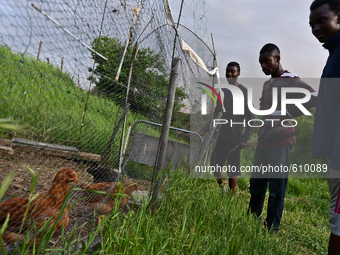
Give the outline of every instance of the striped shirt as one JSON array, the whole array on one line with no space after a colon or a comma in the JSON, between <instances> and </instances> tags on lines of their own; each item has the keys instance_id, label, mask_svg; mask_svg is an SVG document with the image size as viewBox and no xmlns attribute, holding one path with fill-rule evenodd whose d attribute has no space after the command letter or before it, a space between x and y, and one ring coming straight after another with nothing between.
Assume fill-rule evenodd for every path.
<instances>
[{"instance_id":1,"label":"striped shirt","mask_svg":"<svg viewBox=\"0 0 340 255\"><path fill-rule=\"evenodd\" d=\"M302 105L307 109L315 107L316 103L317 94L314 89L301 80L298 76L286 70L285 69L279 78L272 78L266 81L263 86L262 95L260 101L260 110L266 110L272 108L273 98L273 88L277 88L277 106L275 112L270 115L266 115L262 116L263 125L259 129L258 147L272 149L278 149L295 143L295 134L293 126L289 126L289 122L287 121L282 122L282 120L291 119L295 118L303 114L298 107L292 104L288 104L286 108L286 115L281 115L281 87L297 87L306 89L311 92L311 99ZM304 93L287 93L287 99L296 99L305 97Z\"/></svg>"}]
</instances>

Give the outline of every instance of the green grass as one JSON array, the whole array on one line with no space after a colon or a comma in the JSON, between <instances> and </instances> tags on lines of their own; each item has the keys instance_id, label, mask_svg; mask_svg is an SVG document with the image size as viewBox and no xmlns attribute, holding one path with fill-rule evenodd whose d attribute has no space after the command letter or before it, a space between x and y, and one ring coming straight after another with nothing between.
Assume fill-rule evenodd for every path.
<instances>
[{"instance_id":1,"label":"green grass","mask_svg":"<svg viewBox=\"0 0 340 255\"><path fill-rule=\"evenodd\" d=\"M151 212L145 203L137 210L131 210L126 216L117 208L112 211L110 216L104 217L102 223L101 246L90 254L232 254L273 254L278 255L295 254L327 254L327 249L329 233L328 220L328 204L329 198L326 179L293 179L289 180L284 211L280 230L277 235L271 235L254 216L247 214L249 199L248 188L242 184L249 182L247 179L240 179L240 186L235 196L228 193L222 196L215 180L192 179L185 174L179 172L169 177L171 181L163 193L163 198L159 203L156 212ZM72 233L61 237L64 248L58 247L47 248L41 245L39 253L35 253L29 250L26 243L18 253L22 254L43 254L48 251L67 252L74 242L79 238ZM90 246L85 244L74 254L86 254ZM99 228L94 228L93 232L89 237L91 243ZM48 244L48 236L41 242ZM266 205L263 216L265 217Z\"/></svg>"},{"instance_id":2,"label":"green grass","mask_svg":"<svg viewBox=\"0 0 340 255\"><path fill-rule=\"evenodd\" d=\"M108 247L102 247L106 254L116 252L124 254L153 254L157 253L164 254L238 254L241 250L245 254L251 254L250 251L258 250L278 251L279 247L275 247L276 240L274 243L267 245L263 240L269 237L260 227L254 219L246 215L246 211L242 200L236 197L221 197L220 191L213 186L211 182L203 183L198 180L189 180L186 178L175 178L172 186L167 192L165 200L161 202L158 210L152 215L143 208L135 214L132 213L126 217L120 227L108 227L106 230L109 244ZM244 238L244 234L254 238L255 239Z\"/></svg>"},{"instance_id":3,"label":"green grass","mask_svg":"<svg viewBox=\"0 0 340 255\"><path fill-rule=\"evenodd\" d=\"M0 118L9 118L19 120L27 126L26 138L40 141L66 145L75 146L82 151L101 154L104 150L115 126L115 125L124 111L107 98L94 95L90 95L87 103L87 107L84 122L82 122L86 105L87 97L87 92L76 86L72 76L66 73L61 73L58 67L50 65L45 62L36 61L33 57L19 53L14 53L9 49L0 45L0 55L2 60L0 63ZM146 118L139 114L128 112L127 123L134 123L139 120ZM149 128L146 134L158 136L161 130L155 128ZM119 139L115 139L114 148L119 148ZM81 125L82 129L80 134Z\"/></svg>"},{"instance_id":4,"label":"green grass","mask_svg":"<svg viewBox=\"0 0 340 255\"><path fill-rule=\"evenodd\" d=\"M282 226L282 231L285 236L294 240L296 252L300 254L327 254L328 241L330 233L328 221L328 214L330 197L329 194L327 181L326 179L289 179L285 204L284 215L284 220Z\"/></svg>"},{"instance_id":5,"label":"green grass","mask_svg":"<svg viewBox=\"0 0 340 255\"><path fill-rule=\"evenodd\" d=\"M323 179L290 179L288 183L284 212L279 233L275 236L271 234L252 216L247 214L249 200L248 179L244 178L239 179L239 188L235 196L228 193L223 196L214 179L193 179L182 173L178 172L168 177L171 181L164 190L163 194L164 198L159 203L158 209L154 212L149 211L146 203L140 208L125 215L118 209L114 209L109 217L103 219L102 246L90 254L250 254L326 254L329 234L328 219L328 208L329 198L327 181ZM71 233L65 234L61 236L63 247L46 248L50 236L44 237L36 252L30 250L25 242L19 249L19 254L43 254L50 251L68 252L70 246L80 238ZM77 254L85 254L90 247L84 244ZM94 227L94 233L90 234L91 241L99 229ZM263 218L266 214L266 203L265 205Z\"/></svg>"},{"instance_id":6,"label":"green grass","mask_svg":"<svg viewBox=\"0 0 340 255\"><path fill-rule=\"evenodd\" d=\"M240 179L238 192L233 196L229 193L222 195L214 179L190 179L186 174L177 173L168 177L171 181L163 193L164 197L155 213L150 212L145 203L140 209L130 211L126 216L118 209L114 209L109 217L103 220L102 247L91 253L98 254L265 254L326 254L329 235L328 215L329 195L326 179L289 179L283 216L279 233L275 236L269 234L253 216L247 214L249 199L249 179L245 178ZM26 124L28 131L24 134L25 138L76 146L81 150L96 153L102 153L112 132L116 118L118 108L112 101L92 95L90 96L81 138L78 143L79 132L86 102L86 93L75 86L74 82L68 74L61 74L58 68L11 51L4 47L0 47L0 55L2 59L0 63L0 118L10 118ZM27 244L18 250L18 254L43 254L51 251L68 252L72 242L80 239L72 232L61 235L63 246L59 251L56 247L47 249L44 245L48 243L49 236L44 237L38 250L29 250ZM242 150L242 165L252 165L255 147ZM128 121L132 123L145 117L129 112ZM307 119L302 124L301 134L311 125ZM87 254L88 246L84 244L77 254ZM295 153L300 153L303 148L297 146L292 158L299 161ZM148 129L149 134L159 134L158 130ZM6 179L1 188L6 188L10 179ZM311 162L308 156L303 158L303 163ZM310 136L303 136L301 142ZM90 238L94 237L95 233L91 233ZM265 218L266 204L263 215ZM117 143L113 146L118 147Z\"/></svg>"}]
</instances>

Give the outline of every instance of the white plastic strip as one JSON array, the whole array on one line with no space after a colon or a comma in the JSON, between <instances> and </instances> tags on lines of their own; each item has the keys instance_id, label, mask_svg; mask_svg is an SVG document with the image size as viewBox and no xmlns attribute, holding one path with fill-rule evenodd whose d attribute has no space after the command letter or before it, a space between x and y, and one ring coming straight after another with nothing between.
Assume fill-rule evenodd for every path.
<instances>
[{"instance_id":1,"label":"white plastic strip","mask_svg":"<svg viewBox=\"0 0 340 255\"><path fill-rule=\"evenodd\" d=\"M172 13L169 1L168 0L164 0L164 5L166 16L167 23L171 26L175 27L175 26Z\"/></svg>"},{"instance_id":2,"label":"white plastic strip","mask_svg":"<svg viewBox=\"0 0 340 255\"><path fill-rule=\"evenodd\" d=\"M204 70L211 75L215 75L216 73L216 76L218 84L220 83L220 79L218 66L211 71L209 71L201 58L193 51L189 45L185 43L183 39L181 39L182 50L186 52L194 62ZM219 93L222 103L223 103L224 97L224 93L220 87L217 91ZM222 107L223 112L225 112L224 104Z\"/></svg>"},{"instance_id":3,"label":"white plastic strip","mask_svg":"<svg viewBox=\"0 0 340 255\"><path fill-rule=\"evenodd\" d=\"M189 45L185 43L183 39L181 39L182 50L183 50L189 55L192 60L204 70L211 75L215 75L218 69L217 66L214 70L210 71L208 70L203 61L190 47Z\"/></svg>"},{"instance_id":4,"label":"white plastic strip","mask_svg":"<svg viewBox=\"0 0 340 255\"><path fill-rule=\"evenodd\" d=\"M182 50L186 52L194 62L204 70L211 75L215 75L216 74L217 81L219 84L220 80L219 71L218 67L217 67L211 71L209 71L201 58L193 51L189 45L185 43L183 39L181 39ZM224 93L220 87L218 90L217 88L217 93L218 91L220 96L222 103L224 99ZM223 105L222 108L223 112L225 112L225 109Z\"/></svg>"}]
</instances>

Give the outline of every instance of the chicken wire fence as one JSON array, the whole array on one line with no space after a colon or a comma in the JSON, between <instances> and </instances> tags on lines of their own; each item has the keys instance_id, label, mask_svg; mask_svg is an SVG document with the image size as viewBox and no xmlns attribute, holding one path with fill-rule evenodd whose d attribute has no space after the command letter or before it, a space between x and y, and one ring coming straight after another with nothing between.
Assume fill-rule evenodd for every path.
<instances>
[{"instance_id":1,"label":"chicken wire fence","mask_svg":"<svg viewBox=\"0 0 340 255\"><path fill-rule=\"evenodd\" d=\"M200 108L200 92L191 81L196 79L213 80L212 76L201 68L182 49L182 40L186 42L201 59L209 70L213 69L214 55L211 49L193 32L181 24L172 24L172 17L165 7L167 1L114 0L106 1L53 0L35 1L18 0L1 2L0 37L1 41L0 50L0 84L0 118L9 118L19 121L25 132L1 132L2 143L15 149L1 158L2 176L14 169L21 177L16 177L5 195L5 199L28 194L27 181L30 176L25 167L41 172L40 180L45 180L45 184L36 187L37 191L46 192L52 183L55 175L61 168L71 168L76 171L79 180L85 187L107 192L117 191L117 178L120 173L125 188L136 182L139 190L146 191L151 189L159 139L164 118L171 118L167 156L164 167L170 166L174 169L189 165L188 147L192 136L196 139L195 145L199 149L204 141L190 125L189 113L196 113ZM172 116L164 116L173 57L181 58ZM87 202L92 204L86 216L107 202L108 197L89 196L78 211L71 209L72 223L80 224ZM103 182L112 182L106 186L86 187ZM91 203L95 198L101 202ZM77 198L77 192L71 200Z\"/></svg>"}]
</instances>

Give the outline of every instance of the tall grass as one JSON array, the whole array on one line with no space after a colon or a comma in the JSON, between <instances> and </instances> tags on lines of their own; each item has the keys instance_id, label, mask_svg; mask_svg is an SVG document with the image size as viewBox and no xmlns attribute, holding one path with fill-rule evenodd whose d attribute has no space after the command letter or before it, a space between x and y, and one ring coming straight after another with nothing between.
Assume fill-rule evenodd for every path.
<instances>
[{"instance_id":1,"label":"tall grass","mask_svg":"<svg viewBox=\"0 0 340 255\"><path fill-rule=\"evenodd\" d=\"M276 237L269 235L251 215L247 215L247 202L239 196L222 196L214 182L188 178L181 174L177 174L173 177L173 181L157 211L153 214L149 213L145 206L135 213L132 212L122 219L116 219L119 224L109 225L104 228L103 239L108 241L101 249L107 253L136 254L257 254L265 251L269 254L289 254L289 247Z\"/></svg>"},{"instance_id":2,"label":"tall grass","mask_svg":"<svg viewBox=\"0 0 340 255\"><path fill-rule=\"evenodd\" d=\"M89 242L80 244L77 252L72 250L72 254L87 254L90 250L90 245L102 226L101 242L97 249L91 250L90 254L232 254L273 254L277 255L290 254L327 254L328 232L328 200L327 185L325 180L317 179L304 180L300 179L289 180L286 203L280 230L276 236L269 233L257 219L247 213L249 199L247 187L243 190L242 186L234 196L229 193L222 195L215 180L192 179L185 174L178 172L170 176L171 182L164 191L163 196L156 211L152 212L148 209L146 201L139 209L129 211L125 216L119 208L114 208L109 217L103 217L102 225L95 228L88 238ZM20 254L43 254L50 252L70 253L75 243L79 242L79 238L70 232L69 234L61 236L63 247L42 248L38 253L27 249L27 244ZM48 239L42 241L48 244Z\"/></svg>"},{"instance_id":3,"label":"tall grass","mask_svg":"<svg viewBox=\"0 0 340 255\"><path fill-rule=\"evenodd\" d=\"M117 211L113 211L108 219L104 224L101 247L94 253L102 254L248 254L326 254L328 237L327 208L327 186L325 181L317 179L307 180L296 179L289 184L285 211L283 216L281 229L277 235L272 235L251 215L246 214L249 201L248 190L241 190L235 196L228 193L223 197L214 180L191 179L181 173L176 173L172 178L172 183L166 191L164 197L155 213L149 212L145 203L138 211L131 211L125 216ZM321 199L325 199L320 207L314 203ZM296 184L300 187L300 191L294 190ZM315 184L320 188L315 190Z\"/></svg>"},{"instance_id":4,"label":"tall grass","mask_svg":"<svg viewBox=\"0 0 340 255\"><path fill-rule=\"evenodd\" d=\"M83 151L101 154L104 150L107 143L110 138L114 127L117 122L117 115L119 119L123 112L122 108L116 105L109 99L95 95L90 95L87 101L87 92L76 86L73 77L66 73L61 73L58 67L36 60L30 56L12 52L9 48L0 45L0 97L1 101L0 108L0 118L7 117L24 122L30 128L26 134L26 138L55 143L74 146ZM127 122L133 123L141 119L146 119L142 115L129 112ZM151 129L147 129L149 134L157 135L159 131ZM87 103L87 108L84 122L82 122L86 103ZM118 138L113 146L118 147ZM81 126L82 130L80 135Z\"/></svg>"},{"instance_id":5,"label":"tall grass","mask_svg":"<svg viewBox=\"0 0 340 255\"><path fill-rule=\"evenodd\" d=\"M254 216L246 214L249 201L248 183L250 179L244 178L240 179L238 192L233 196L229 193L222 196L215 180L190 179L187 175L178 172L170 176L171 182L164 191L164 197L155 213L149 211L145 202L138 210L132 210L125 216L119 208L114 208L110 216L102 221L103 225L101 247L90 253L95 254L268 254L326 254L329 234L328 217L329 196L326 181L322 179L289 179L284 212L279 233L275 236L267 232ZM111 134L116 118L118 107L108 99L90 95L89 102L81 138L78 145L79 132L86 100L86 92L75 86L72 77L59 71L57 67L40 62L30 57L15 53L4 47L0 47L0 101L0 118L9 117L27 123L30 129L26 134L30 138L77 146L81 150L100 154L104 149ZM70 253L73 242L79 242L80 238L71 233L63 233L61 237L62 247L45 248L50 236L43 237L42 246L29 250L27 244L17 251L21 254L42 254L51 252ZM242 165L251 165L253 161L254 147L242 151ZM87 254L91 242L98 231L99 227L89 235L90 243L82 244L80 249L73 254ZM128 116L128 122L134 122L145 117L131 113ZM265 205L263 218L267 214Z\"/></svg>"}]
</instances>

